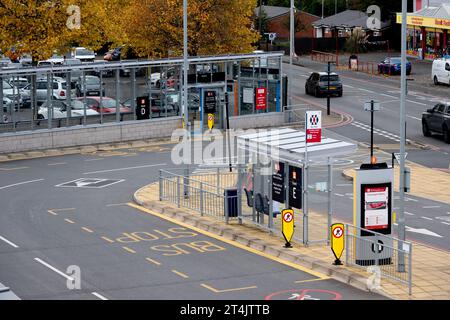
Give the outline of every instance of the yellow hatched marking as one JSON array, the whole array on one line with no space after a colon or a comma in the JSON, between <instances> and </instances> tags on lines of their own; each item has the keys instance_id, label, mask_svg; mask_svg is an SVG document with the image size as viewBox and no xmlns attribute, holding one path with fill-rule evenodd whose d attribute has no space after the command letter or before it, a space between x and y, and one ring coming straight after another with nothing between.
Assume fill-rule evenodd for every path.
<instances>
[{"instance_id":1,"label":"yellow hatched marking","mask_svg":"<svg viewBox=\"0 0 450 320\"><path fill-rule=\"evenodd\" d=\"M172 271L172 272L178 275L183 278L188 278L190 277L185 274L174 269L170 271Z\"/></svg>"},{"instance_id":2,"label":"yellow hatched marking","mask_svg":"<svg viewBox=\"0 0 450 320\"><path fill-rule=\"evenodd\" d=\"M252 289L256 289L257 287L258 286L253 286L238 288L226 289L222 290L216 289L206 284L202 283L201 286L215 293L222 293L227 292L240 291Z\"/></svg>"},{"instance_id":3,"label":"yellow hatched marking","mask_svg":"<svg viewBox=\"0 0 450 320\"><path fill-rule=\"evenodd\" d=\"M131 253L134 253L135 255L136 251L127 247L123 246L122 248L127 251Z\"/></svg>"},{"instance_id":4,"label":"yellow hatched marking","mask_svg":"<svg viewBox=\"0 0 450 320\"><path fill-rule=\"evenodd\" d=\"M155 260L150 258L146 258L146 260L156 265L161 265L161 263Z\"/></svg>"}]
</instances>

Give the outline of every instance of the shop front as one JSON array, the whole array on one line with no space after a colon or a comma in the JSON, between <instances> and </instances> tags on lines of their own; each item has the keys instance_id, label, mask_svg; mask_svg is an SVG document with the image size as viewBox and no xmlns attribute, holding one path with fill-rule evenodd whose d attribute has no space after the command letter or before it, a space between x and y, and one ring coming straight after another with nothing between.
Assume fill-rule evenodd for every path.
<instances>
[{"instance_id":1,"label":"shop front","mask_svg":"<svg viewBox=\"0 0 450 320\"><path fill-rule=\"evenodd\" d=\"M450 54L450 17L447 19L436 17L433 13L440 11L438 10L430 10L426 11L422 10L408 15L407 20L407 54L420 59L431 60L442 57ZM401 14L397 14L397 23L401 24Z\"/></svg>"}]
</instances>

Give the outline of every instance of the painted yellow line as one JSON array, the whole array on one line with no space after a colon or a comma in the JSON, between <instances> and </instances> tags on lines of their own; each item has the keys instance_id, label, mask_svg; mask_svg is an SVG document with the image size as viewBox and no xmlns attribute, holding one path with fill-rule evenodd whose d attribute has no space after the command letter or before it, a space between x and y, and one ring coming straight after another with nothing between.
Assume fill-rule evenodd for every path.
<instances>
[{"instance_id":1,"label":"painted yellow line","mask_svg":"<svg viewBox=\"0 0 450 320\"><path fill-rule=\"evenodd\" d=\"M110 243L114 243L114 241L107 237L103 236L101 238Z\"/></svg>"},{"instance_id":2,"label":"painted yellow line","mask_svg":"<svg viewBox=\"0 0 450 320\"><path fill-rule=\"evenodd\" d=\"M67 222L73 224L75 224L75 222L69 219L63 219Z\"/></svg>"},{"instance_id":3,"label":"painted yellow line","mask_svg":"<svg viewBox=\"0 0 450 320\"><path fill-rule=\"evenodd\" d=\"M172 272L178 275L183 278L188 278L190 277L185 274L174 269L170 271L172 271Z\"/></svg>"},{"instance_id":4,"label":"painted yellow line","mask_svg":"<svg viewBox=\"0 0 450 320\"><path fill-rule=\"evenodd\" d=\"M222 290L216 289L206 284L202 283L201 286L215 293L222 293L227 292L240 291L252 289L256 289L257 287L258 286L253 286L238 288L226 289Z\"/></svg>"},{"instance_id":5,"label":"painted yellow line","mask_svg":"<svg viewBox=\"0 0 450 320\"><path fill-rule=\"evenodd\" d=\"M16 167L14 168L0 168L0 171L12 171L26 169L30 168L28 167Z\"/></svg>"},{"instance_id":6,"label":"painted yellow line","mask_svg":"<svg viewBox=\"0 0 450 320\"><path fill-rule=\"evenodd\" d=\"M80 228L87 232L91 233L95 232L93 230L86 227L84 227Z\"/></svg>"},{"instance_id":7,"label":"painted yellow line","mask_svg":"<svg viewBox=\"0 0 450 320\"><path fill-rule=\"evenodd\" d=\"M257 250L239 243L222 237L212 233L190 225L169 217L163 215L141 206L133 203L128 203L129 206L141 211L152 215L181 226L192 230L196 232L218 240L236 247L247 251L288 266L293 268L310 274L323 279L329 279L330 277L323 274L307 268L268 254Z\"/></svg>"},{"instance_id":8,"label":"painted yellow line","mask_svg":"<svg viewBox=\"0 0 450 320\"><path fill-rule=\"evenodd\" d=\"M301 283L310 282L319 281L326 280L328 279L317 278L316 279L300 280L294 282L297 283Z\"/></svg>"},{"instance_id":9,"label":"painted yellow line","mask_svg":"<svg viewBox=\"0 0 450 320\"><path fill-rule=\"evenodd\" d=\"M118 203L116 204L110 204L106 205L107 207L122 206L127 205L127 203Z\"/></svg>"},{"instance_id":10,"label":"painted yellow line","mask_svg":"<svg viewBox=\"0 0 450 320\"><path fill-rule=\"evenodd\" d=\"M56 212L67 211L72 211L76 209L74 208L63 208L61 209L50 209L46 210L49 211L47 212L53 215L57 216L59 214Z\"/></svg>"},{"instance_id":11,"label":"painted yellow line","mask_svg":"<svg viewBox=\"0 0 450 320\"><path fill-rule=\"evenodd\" d=\"M152 263L157 265L161 265L161 263L155 260L150 258L146 258L146 260Z\"/></svg>"},{"instance_id":12,"label":"painted yellow line","mask_svg":"<svg viewBox=\"0 0 450 320\"><path fill-rule=\"evenodd\" d=\"M127 251L131 253L136 253L136 251L134 251L134 250L124 246L122 248Z\"/></svg>"}]
</instances>

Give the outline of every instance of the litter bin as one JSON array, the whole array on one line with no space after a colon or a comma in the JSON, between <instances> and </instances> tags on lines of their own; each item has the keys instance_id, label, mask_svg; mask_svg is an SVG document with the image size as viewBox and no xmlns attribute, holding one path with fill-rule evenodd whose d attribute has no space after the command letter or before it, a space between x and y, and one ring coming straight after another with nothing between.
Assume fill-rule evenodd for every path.
<instances>
[{"instance_id":1,"label":"litter bin","mask_svg":"<svg viewBox=\"0 0 450 320\"><path fill-rule=\"evenodd\" d=\"M238 205L237 188L228 188L224 190L224 215L229 218L232 217L238 217Z\"/></svg>"},{"instance_id":2,"label":"litter bin","mask_svg":"<svg viewBox=\"0 0 450 320\"><path fill-rule=\"evenodd\" d=\"M358 57L356 55L352 54L349 58L349 69L352 70L358 70Z\"/></svg>"}]
</instances>

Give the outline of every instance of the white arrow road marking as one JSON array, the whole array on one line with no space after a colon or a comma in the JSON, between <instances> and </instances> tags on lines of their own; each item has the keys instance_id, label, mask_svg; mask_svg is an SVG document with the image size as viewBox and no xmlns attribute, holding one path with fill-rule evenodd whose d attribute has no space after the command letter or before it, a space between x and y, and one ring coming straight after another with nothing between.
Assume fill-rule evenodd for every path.
<instances>
[{"instance_id":1,"label":"white arrow road marking","mask_svg":"<svg viewBox=\"0 0 450 320\"><path fill-rule=\"evenodd\" d=\"M406 231L423 234L426 235L437 237L441 238L442 236L427 229L423 228L414 228L407 226L406 227Z\"/></svg>"}]
</instances>

